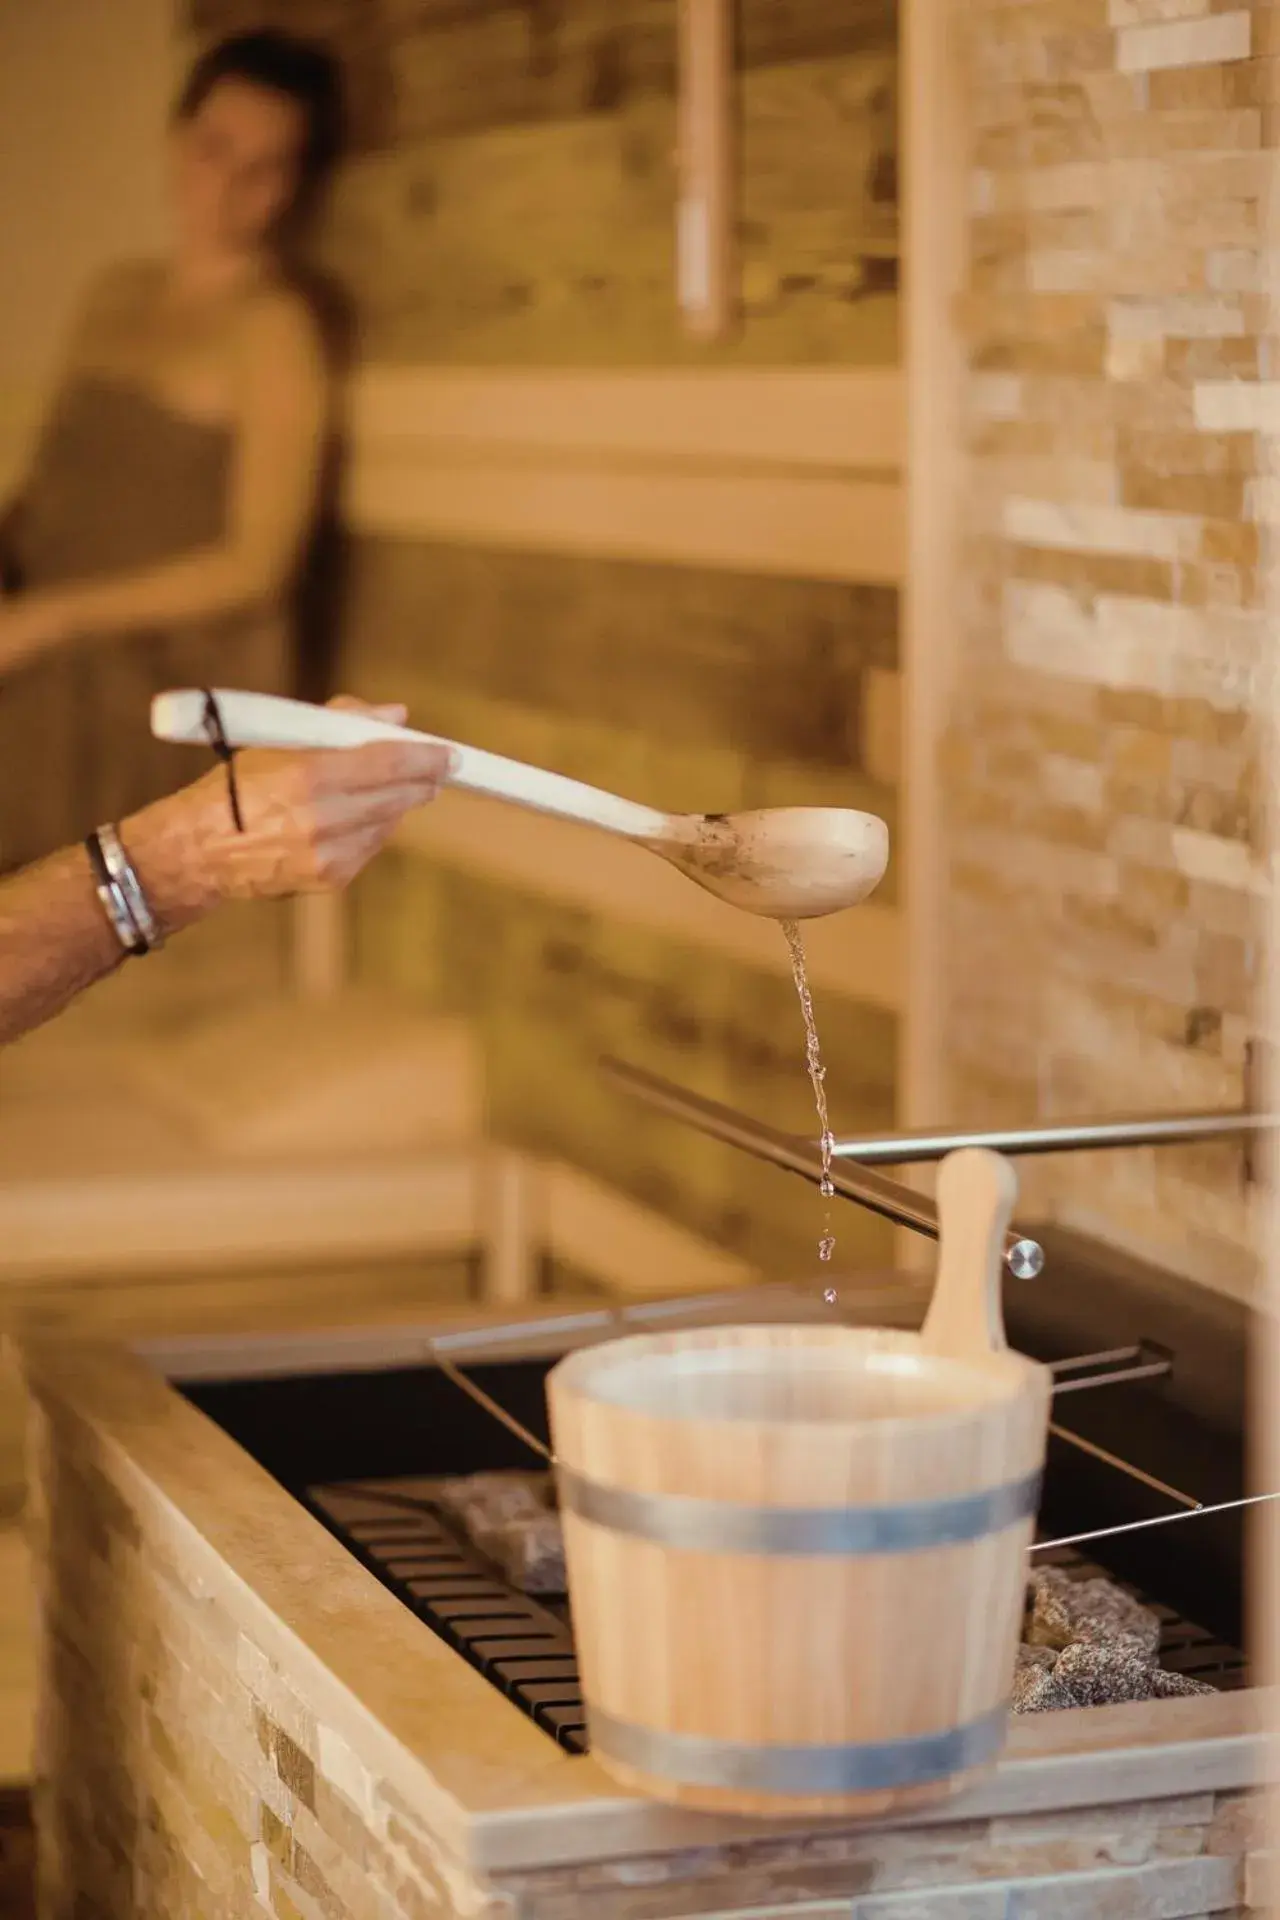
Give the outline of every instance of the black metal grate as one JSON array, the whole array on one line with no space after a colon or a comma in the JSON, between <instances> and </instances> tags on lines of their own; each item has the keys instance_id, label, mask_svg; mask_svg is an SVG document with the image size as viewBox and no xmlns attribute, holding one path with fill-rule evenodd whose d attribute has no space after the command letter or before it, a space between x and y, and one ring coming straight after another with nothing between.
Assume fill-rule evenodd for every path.
<instances>
[{"instance_id":1,"label":"black metal grate","mask_svg":"<svg viewBox=\"0 0 1280 1920\"><path fill-rule=\"evenodd\" d=\"M588 1751L585 1718L567 1601L522 1595L455 1527L436 1503L437 1479L403 1478L344 1482L308 1488L306 1502L329 1529L395 1595L563 1747L574 1754ZM1162 1620L1160 1664L1225 1691L1251 1684L1245 1656L1169 1608L1122 1582ZM1037 1564L1060 1566L1076 1577L1115 1576L1071 1547L1037 1554Z\"/></svg>"},{"instance_id":2,"label":"black metal grate","mask_svg":"<svg viewBox=\"0 0 1280 1920\"><path fill-rule=\"evenodd\" d=\"M578 1754L587 1751L587 1735L577 1664L566 1602L522 1595L451 1524L432 1499L439 1481L409 1478L395 1481L357 1482L309 1488L305 1498L314 1512L377 1578L563 1747Z\"/></svg>"}]
</instances>

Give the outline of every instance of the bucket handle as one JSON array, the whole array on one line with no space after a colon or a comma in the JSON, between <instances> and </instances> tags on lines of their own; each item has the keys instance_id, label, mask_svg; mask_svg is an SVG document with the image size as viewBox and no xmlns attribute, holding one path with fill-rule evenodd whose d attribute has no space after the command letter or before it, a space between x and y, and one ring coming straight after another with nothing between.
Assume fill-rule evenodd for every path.
<instances>
[{"instance_id":1,"label":"bucket handle","mask_svg":"<svg viewBox=\"0 0 1280 1920\"><path fill-rule=\"evenodd\" d=\"M1001 1298L1004 1244L1017 1196L1017 1178L1010 1161L987 1149L966 1148L949 1155L940 1165L937 1183L940 1251L933 1294L921 1334L924 1348L939 1356L958 1359L975 1358L1007 1350Z\"/></svg>"}]
</instances>

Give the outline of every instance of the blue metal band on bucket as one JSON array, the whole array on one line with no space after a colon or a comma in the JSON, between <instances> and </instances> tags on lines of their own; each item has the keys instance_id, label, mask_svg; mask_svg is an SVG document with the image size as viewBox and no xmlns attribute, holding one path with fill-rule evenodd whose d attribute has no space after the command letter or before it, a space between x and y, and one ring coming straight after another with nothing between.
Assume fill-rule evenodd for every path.
<instances>
[{"instance_id":1,"label":"blue metal band on bucket","mask_svg":"<svg viewBox=\"0 0 1280 1920\"><path fill-rule=\"evenodd\" d=\"M596 1526L681 1550L771 1556L852 1556L905 1553L961 1544L1001 1531L1033 1515L1037 1508L1042 1475L1038 1470L1017 1481L953 1498L880 1506L828 1508L782 1508L742 1505L685 1496L641 1493L595 1483L561 1465L556 1469L561 1507Z\"/></svg>"},{"instance_id":2,"label":"blue metal band on bucket","mask_svg":"<svg viewBox=\"0 0 1280 1920\"><path fill-rule=\"evenodd\" d=\"M626 1722L588 1704L587 1713L591 1751L651 1777L683 1785L795 1797L848 1794L908 1788L932 1783L983 1765L999 1753L1004 1741L1008 1710L1005 1705L965 1725L930 1735L880 1742L839 1745L757 1745L653 1729Z\"/></svg>"}]
</instances>

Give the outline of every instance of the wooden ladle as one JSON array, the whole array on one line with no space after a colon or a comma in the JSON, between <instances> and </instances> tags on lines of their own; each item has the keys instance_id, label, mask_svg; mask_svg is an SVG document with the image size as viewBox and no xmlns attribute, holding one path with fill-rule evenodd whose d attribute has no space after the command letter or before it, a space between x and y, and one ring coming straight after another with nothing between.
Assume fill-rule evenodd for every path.
<instances>
[{"instance_id":1,"label":"wooden ladle","mask_svg":"<svg viewBox=\"0 0 1280 1920\"><path fill-rule=\"evenodd\" d=\"M815 918L855 906L872 891L884 874L889 852L887 827L879 817L852 809L802 807L761 809L730 814L667 814L554 773L360 714L244 691L184 689L159 694L152 704L152 731L156 738L179 743L208 744L211 740L209 697L215 701L221 734L228 746L309 749L351 747L388 739L431 740L452 749L455 764L448 780L456 787L617 835L655 852L715 896L745 911L781 920Z\"/></svg>"}]
</instances>

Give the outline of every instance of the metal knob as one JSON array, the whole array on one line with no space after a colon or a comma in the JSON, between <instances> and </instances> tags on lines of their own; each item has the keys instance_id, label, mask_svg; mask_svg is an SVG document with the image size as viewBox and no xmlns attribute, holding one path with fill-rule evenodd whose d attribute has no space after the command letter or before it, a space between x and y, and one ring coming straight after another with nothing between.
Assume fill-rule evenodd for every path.
<instances>
[{"instance_id":1,"label":"metal knob","mask_svg":"<svg viewBox=\"0 0 1280 1920\"><path fill-rule=\"evenodd\" d=\"M1039 1243L1024 1236L1018 1238L1006 1250L1005 1259L1009 1272L1017 1279L1036 1279L1042 1274L1045 1263L1044 1251Z\"/></svg>"}]
</instances>

